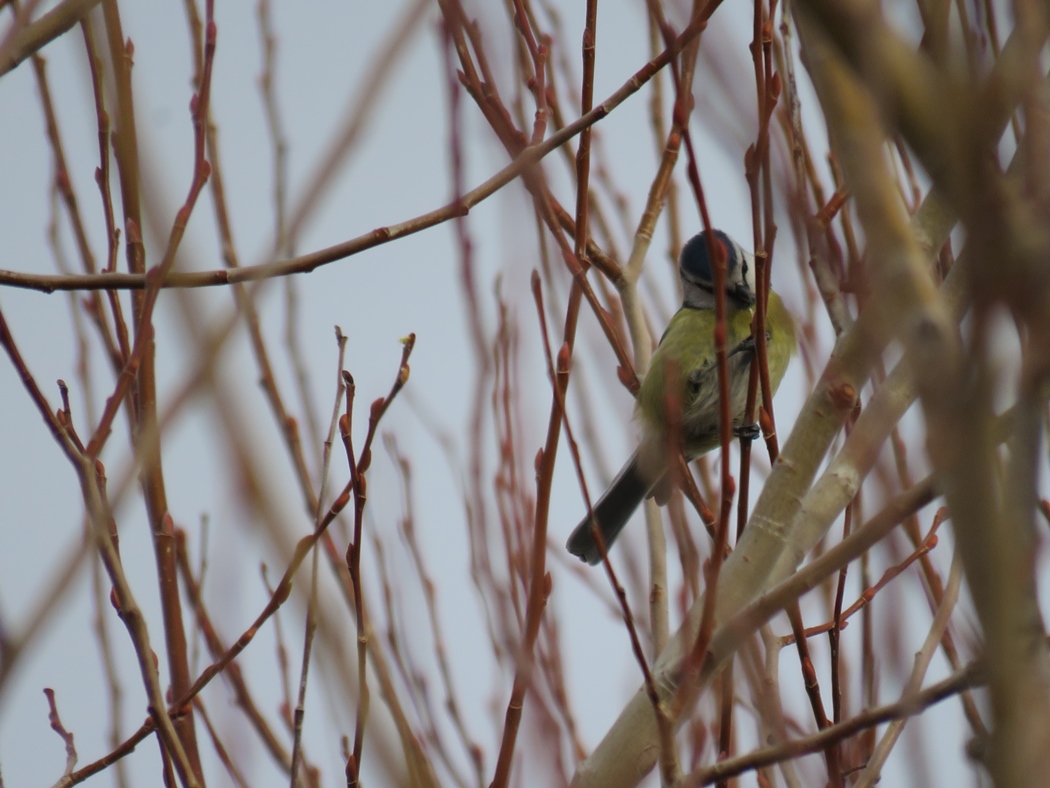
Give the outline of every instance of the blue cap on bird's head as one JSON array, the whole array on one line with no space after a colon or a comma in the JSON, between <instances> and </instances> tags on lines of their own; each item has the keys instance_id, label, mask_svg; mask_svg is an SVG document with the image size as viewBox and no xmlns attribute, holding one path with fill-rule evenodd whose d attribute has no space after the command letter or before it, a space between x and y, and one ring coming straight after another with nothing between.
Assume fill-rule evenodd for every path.
<instances>
[{"instance_id":1,"label":"blue cap on bird's head","mask_svg":"<svg viewBox=\"0 0 1050 788\"><path fill-rule=\"evenodd\" d=\"M685 305L697 308L713 308L713 295L714 267L706 231L693 236L684 246L679 259L679 270L685 297ZM740 306L749 306L755 303L754 258L740 247L737 243L721 230L712 230L710 234L717 253L719 246L725 256L726 269L725 288L726 294Z\"/></svg>"}]
</instances>

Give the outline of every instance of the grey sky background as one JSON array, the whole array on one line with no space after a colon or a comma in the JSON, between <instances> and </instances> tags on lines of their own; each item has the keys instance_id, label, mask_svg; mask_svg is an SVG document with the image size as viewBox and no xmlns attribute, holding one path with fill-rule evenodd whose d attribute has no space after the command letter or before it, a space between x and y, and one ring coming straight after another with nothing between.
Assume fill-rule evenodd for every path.
<instances>
[{"instance_id":1,"label":"grey sky background","mask_svg":"<svg viewBox=\"0 0 1050 788\"><path fill-rule=\"evenodd\" d=\"M457 473L419 415L430 414L457 442L464 461L474 364L452 224L445 224L295 278L299 337L315 403L326 417L331 411L336 379L335 324L349 337L345 365L358 381L356 444L363 439L367 403L387 392L398 365L401 336L417 333L410 382L382 425L412 460L415 524L439 582L439 603L460 703L492 769L512 677L494 669L477 595L469 577L466 526ZM295 251L315 250L439 207L452 197L446 80L436 7L429 8L368 118L357 147L316 215L304 228ZM80 541L82 505L75 475L49 435L5 356L0 363L0 621L9 632L20 632ZM220 411L202 394L181 411L162 440L170 509L198 553L201 517L208 518L207 598L222 633L231 642L266 603L258 568L264 560L274 581L285 565L243 507ZM71 591L0 698L0 771L7 787L49 785L62 774L63 744L49 728L42 687L54 687L63 724L75 734L81 766L108 752L102 720L107 718L98 652L92 633L91 573L83 565ZM289 147L289 197L294 204L388 33L403 12L403 4L276 1L273 10L278 50L276 90ZM124 31L135 42L134 75L144 186L158 210L146 233L149 265L158 262L167 228L189 185L192 150L189 38L180 2L122 4ZM262 64L255 3L219 1L212 104L239 256L245 265L267 260L274 241L271 150L257 82ZM496 329L496 288L508 301L520 343L519 384L528 393L521 452L530 460L544 438L550 395L528 283L539 258L531 202L517 183L473 209L468 219L486 328ZM56 264L46 239L52 163L31 66L27 62L0 80L0 268L52 273ZM583 743L592 748L641 681L622 625L564 563L550 559L555 589L549 605L559 614ZM106 248L94 172L98 156L95 119L80 34L73 30L44 51L74 185L100 265ZM750 247L750 208L742 161L754 125L723 135L712 115L728 109L723 88L706 56L698 73L694 125L713 222ZM260 390L244 331L239 329L220 357L221 384L236 395L237 414L276 508L271 514L297 537L310 529L277 428ZM75 419L82 419L87 405L77 375L68 296L3 288L0 305L28 364L54 406L59 403L56 379L69 383ZM422 663L433 659L422 596L396 528L403 511L401 481L381 442L376 442L367 525L382 538L410 649ZM916 719L885 770L884 785L976 785L962 752L966 732L954 700ZM156 317L162 412L195 361L191 328L213 327L233 308L230 292L218 289L162 295ZM599 148L636 224L656 165L646 93L635 95L596 128ZM577 351L606 440L608 468L614 471L631 450L630 397L616 379L614 357L586 307ZM604 99L647 60L644 4L636 0L608 0L600 4L595 99ZM165 674L152 550L135 484L117 508L122 554ZM330 674L320 667L311 678L304 741L327 786L340 780L339 736L353 733L353 708L337 707L325 686ZM286 782L241 722L219 680L205 694L211 714L252 786ZM703 48L741 61L723 64L734 79L746 74L752 5L726 2L705 34ZM466 186L472 188L505 165L508 159L469 97L462 96ZM272 623L239 660L273 724L279 695ZM194 270L222 267L206 188L183 244L179 264ZM284 353L285 283L267 284L257 304L278 362L277 375L291 398L293 373ZM560 457L550 527L552 541L562 542L584 507L570 461ZM124 627L112 615L109 624L125 691L125 729L138 727L145 701ZM888 591L883 609L915 619L919 639L928 623L928 608L910 609L923 593L913 569ZM774 283L794 310L803 306L786 215ZM794 361L777 400L778 425L786 435L805 394L802 363ZM649 261L658 300L669 309L675 300L666 259L666 224L661 220ZM103 459L113 486L130 471L126 426L120 417ZM126 761L133 785L158 784L158 748L148 739ZM919 640L890 648L899 658L881 677L883 699L895 699ZM577 74L584 3L557 3ZM302 648L301 607L290 605L280 614L295 677ZM112 382L103 358L92 348L93 406L97 413ZM510 45L503 13L481 16L492 52ZM566 205L574 204L563 164L554 154L544 168ZM780 685L789 697L801 691L795 654L784 650ZM67 223L60 213L61 246L70 267L79 268ZM685 233L700 229L695 206L682 190ZM332 486L343 486L346 460L337 444L332 461ZM205 764L211 785L230 784L211 755ZM950 553L947 529L935 558L946 571ZM936 780L916 767L921 749L936 767ZM645 530L636 522L627 543L641 551ZM805 115L813 139L824 139L819 116ZM753 84L739 87L753 124ZM592 495L601 490L600 470L587 465ZM946 675L939 654L927 681ZM351 621L346 616L345 648L354 649ZM373 692L372 713L382 717L382 701ZM825 350L831 328L819 315ZM109 773L88 783L111 785ZM816 760L804 774L823 774Z\"/></svg>"}]
</instances>

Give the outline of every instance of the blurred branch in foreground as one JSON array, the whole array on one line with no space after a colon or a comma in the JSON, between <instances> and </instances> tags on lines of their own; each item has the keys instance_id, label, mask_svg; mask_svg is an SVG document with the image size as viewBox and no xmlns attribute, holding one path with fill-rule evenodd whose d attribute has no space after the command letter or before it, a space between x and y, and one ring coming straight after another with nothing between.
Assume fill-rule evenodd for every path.
<instances>
[{"instance_id":1,"label":"blurred branch in foreground","mask_svg":"<svg viewBox=\"0 0 1050 788\"><path fill-rule=\"evenodd\" d=\"M173 60L163 24L115 1L59 3L50 11L11 0L0 40L0 94L13 134L31 117L37 147L6 145L4 204L36 214L3 224L8 270L0 270L0 342L9 361L3 376L4 491L0 626L0 759L15 782L72 786L105 772L116 785L284 784L483 785L663 786L953 784L975 771L998 787L1039 785L1050 768L1050 666L1039 586L1045 567L1047 400L1050 384L1050 89L1044 63L1050 16L1040 4L928 3L886 8L871 0L659 3L419 0L318 25L308 9L182 4L190 58ZM755 311L742 424L763 442L730 444L728 384L719 400L720 448L688 464L671 434L668 505L644 504L646 529L628 527L596 569L577 564L561 545L636 442L628 413L680 294L674 265L685 237L722 226L754 253ZM796 320L799 355L774 406L765 310L773 283ZM725 302L715 299L712 344L726 385ZM394 381L362 417L360 403L389 376L392 341L405 334ZM331 347L314 341L318 323L337 328L337 377L331 390ZM274 587L243 581L258 564L279 568ZM24 762L41 735L57 754ZM208 540L182 525L205 512ZM348 96L343 114L328 112L335 89ZM183 108L173 124L157 120L168 103ZM18 90L35 89L40 112Z\"/></svg>"}]
</instances>

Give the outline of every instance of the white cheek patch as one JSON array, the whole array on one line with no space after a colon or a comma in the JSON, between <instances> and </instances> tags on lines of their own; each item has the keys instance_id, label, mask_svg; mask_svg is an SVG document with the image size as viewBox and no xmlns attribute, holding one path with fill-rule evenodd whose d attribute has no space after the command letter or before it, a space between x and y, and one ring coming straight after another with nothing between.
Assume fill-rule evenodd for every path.
<instances>
[{"instance_id":1,"label":"white cheek patch","mask_svg":"<svg viewBox=\"0 0 1050 788\"><path fill-rule=\"evenodd\" d=\"M744 269L743 274L744 282L751 293L756 293L756 287L755 274L756 268L755 259L753 255L741 250Z\"/></svg>"}]
</instances>

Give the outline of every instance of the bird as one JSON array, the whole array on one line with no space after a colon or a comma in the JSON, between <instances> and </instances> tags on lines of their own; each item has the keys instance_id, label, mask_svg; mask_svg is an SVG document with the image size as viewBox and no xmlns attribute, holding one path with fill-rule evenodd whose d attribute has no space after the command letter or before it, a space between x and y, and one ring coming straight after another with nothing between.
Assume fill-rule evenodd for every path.
<instances>
[{"instance_id":1,"label":"bird","mask_svg":"<svg viewBox=\"0 0 1050 788\"><path fill-rule=\"evenodd\" d=\"M720 446L720 399L714 335L716 298L711 247L721 247L725 262L726 347L729 385L729 405L735 437L758 438L758 427L743 425L751 364L757 352L751 326L756 307L755 258L721 230L712 230L694 235L682 248L678 263L684 301L667 326L639 388L634 412L642 431L639 446L591 510L605 549L609 549L643 499L654 496L662 506L670 496L669 462L671 447L667 415L667 403L677 403L678 417L673 420L680 430L677 440L687 461ZM766 310L766 347L771 390L775 392L797 347L793 320L779 296L770 290ZM567 550L592 566L601 562L602 557L589 512L572 532L566 544Z\"/></svg>"}]
</instances>

